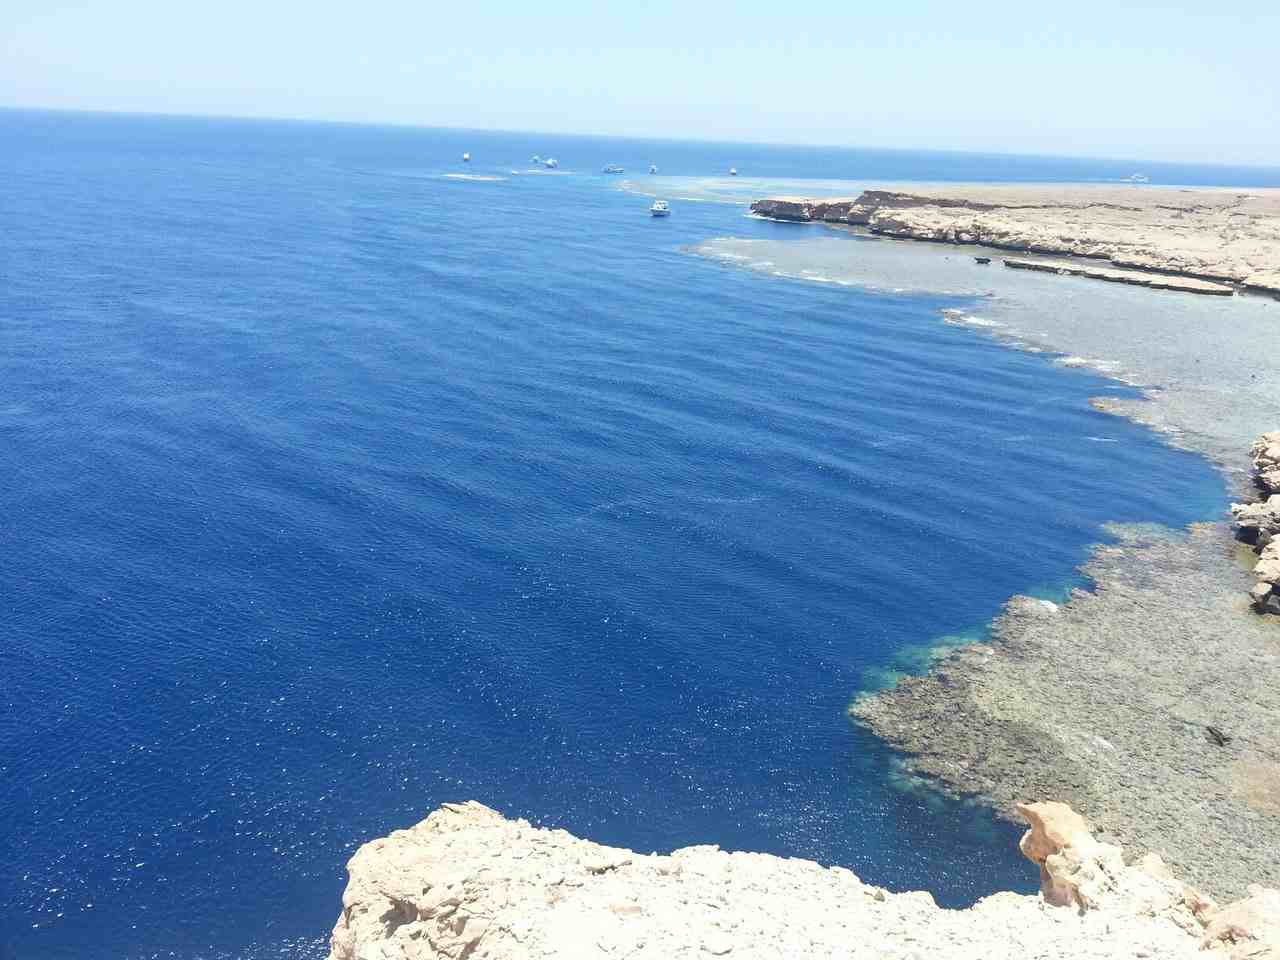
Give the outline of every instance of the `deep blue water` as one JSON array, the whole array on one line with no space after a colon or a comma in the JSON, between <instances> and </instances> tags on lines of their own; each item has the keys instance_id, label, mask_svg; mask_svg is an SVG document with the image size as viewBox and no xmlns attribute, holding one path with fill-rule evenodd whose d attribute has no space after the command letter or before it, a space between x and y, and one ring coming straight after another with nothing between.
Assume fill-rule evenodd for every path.
<instances>
[{"instance_id":1,"label":"deep blue water","mask_svg":"<svg viewBox=\"0 0 1280 960\"><path fill-rule=\"evenodd\" d=\"M315 125L0 112L0 468L6 481L0 547L5 655L0 665L0 935L16 958L317 957L339 909L345 861L358 843L419 819L442 801L469 798L609 843L659 850L702 841L846 864L872 883L933 889L945 904L1035 883L1009 828L979 809L894 786L889 752L845 720L847 701L907 647L984 624L1012 592L1065 587L1109 519L1184 523L1220 513L1224 486L1207 465L1086 404L1117 386L940 323L941 298L881 295L768 278L694 258L681 247L716 235L782 236L788 227L744 218L740 207L685 203L665 222L593 171L610 161L696 175L738 168L772 176L1081 180L1081 161L665 144ZM484 182L444 180L465 148L477 155L471 174L504 174L536 152L557 154L568 173ZM1224 171L1180 169L1179 182L1232 179Z\"/></svg>"}]
</instances>

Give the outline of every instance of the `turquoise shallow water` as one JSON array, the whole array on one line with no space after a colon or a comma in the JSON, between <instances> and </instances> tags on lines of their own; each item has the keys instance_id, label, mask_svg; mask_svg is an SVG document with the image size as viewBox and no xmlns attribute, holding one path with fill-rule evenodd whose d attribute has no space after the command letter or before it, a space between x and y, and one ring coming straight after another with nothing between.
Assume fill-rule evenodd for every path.
<instances>
[{"instance_id":1,"label":"turquoise shallow water","mask_svg":"<svg viewBox=\"0 0 1280 960\"><path fill-rule=\"evenodd\" d=\"M649 850L702 842L820 859L895 888L926 886L951 905L1035 880L1015 850L1016 830L899 782L890 753L844 719L848 699L924 641L981 627L1014 591L1067 585L1107 520L1183 523L1220 513L1224 486L1204 463L1086 405L1088 396L1124 389L940 323L939 311L964 299L876 293L764 277L687 254L711 236L789 236L727 204L683 204L664 222L598 172L606 161L689 176L735 164L781 176L918 176L973 179L983 166L963 157L637 143L349 127L1 113L0 203L12 228L0 233L0 464L8 481L0 569L8 654L0 665L0 935L13 957L317 957L338 910L344 863L355 845L464 797L603 841ZM1080 178L1077 163L1018 160L1037 179ZM560 174L526 174L529 154L556 152Z\"/></svg>"}]
</instances>

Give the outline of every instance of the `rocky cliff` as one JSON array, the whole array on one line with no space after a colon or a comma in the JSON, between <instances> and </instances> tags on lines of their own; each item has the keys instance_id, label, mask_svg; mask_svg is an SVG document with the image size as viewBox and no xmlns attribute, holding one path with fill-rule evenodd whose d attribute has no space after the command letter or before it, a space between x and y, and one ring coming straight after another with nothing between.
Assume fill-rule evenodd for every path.
<instances>
[{"instance_id":1,"label":"rocky cliff","mask_svg":"<svg viewBox=\"0 0 1280 960\"><path fill-rule=\"evenodd\" d=\"M1280 190L1185 189L1074 185L963 185L941 187L915 186L907 191L867 190L854 199L767 198L752 203L753 212L778 220L831 222L859 226L887 237L980 245L1028 253L1074 256L1106 261L1113 267L1207 281L1209 286L1181 288L1200 293L1224 293L1211 285L1224 284L1280 297ZM1105 278L1129 283L1122 274Z\"/></svg>"},{"instance_id":2,"label":"rocky cliff","mask_svg":"<svg viewBox=\"0 0 1280 960\"><path fill-rule=\"evenodd\" d=\"M1127 866L1119 848L1096 841L1081 818L1063 804L1043 803L1019 807L1030 826L1020 848L1041 870L1042 895L997 894L961 911L941 910L925 892L895 894L863 883L849 871L800 860L692 846L667 855L641 855L511 820L477 803L446 804L418 825L364 845L349 862L350 880L332 937L331 960L500 960L520 958L824 958L1040 960L1132 957L1272 960L1280 956L1280 892L1256 887L1241 901L1220 908L1177 879L1154 854Z\"/></svg>"}]
</instances>

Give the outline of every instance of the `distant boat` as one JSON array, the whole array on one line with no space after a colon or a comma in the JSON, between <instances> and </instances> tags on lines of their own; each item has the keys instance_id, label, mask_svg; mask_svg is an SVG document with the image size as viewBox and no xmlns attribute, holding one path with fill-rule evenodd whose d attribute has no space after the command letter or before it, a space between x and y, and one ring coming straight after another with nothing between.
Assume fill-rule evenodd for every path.
<instances>
[{"instance_id":1,"label":"distant boat","mask_svg":"<svg viewBox=\"0 0 1280 960\"><path fill-rule=\"evenodd\" d=\"M604 167L602 171L605 174L615 175L624 173L624 167L615 164L611 164Z\"/></svg>"},{"instance_id":2,"label":"distant boat","mask_svg":"<svg viewBox=\"0 0 1280 960\"><path fill-rule=\"evenodd\" d=\"M531 158L531 163L536 164L541 164L543 161L539 154L534 154Z\"/></svg>"},{"instance_id":3,"label":"distant boat","mask_svg":"<svg viewBox=\"0 0 1280 960\"><path fill-rule=\"evenodd\" d=\"M1138 183L1149 183L1149 178L1147 175L1139 173L1135 173L1124 179L1129 182Z\"/></svg>"},{"instance_id":4,"label":"distant boat","mask_svg":"<svg viewBox=\"0 0 1280 960\"><path fill-rule=\"evenodd\" d=\"M657 166L652 164L649 166L648 173L651 174L657 174L658 170Z\"/></svg>"},{"instance_id":5,"label":"distant boat","mask_svg":"<svg viewBox=\"0 0 1280 960\"><path fill-rule=\"evenodd\" d=\"M981 265L985 265L990 264L992 258L984 256L975 256L974 258L976 263Z\"/></svg>"},{"instance_id":6,"label":"distant boat","mask_svg":"<svg viewBox=\"0 0 1280 960\"><path fill-rule=\"evenodd\" d=\"M556 169L559 165L558 161L554 158L548 158L542 161L544 167L551 169Z\"/></svg>"},{"instance_id":7,"label":"distant boat","mask_svg":"<svg viewBox=\"0 0 1280 960\"><path fill-rule=\"evenodd\" d=\"M464 152L462 156L462 162L471 162L471 154L468 152Z\"/></svg>"},{"instance_id":8,"label":"distant boat","mask_svg":"<svg viewBox=\"0 0 1280 960\"><path fill-rule=\"evenodd\" d=\"M729 176L738 176L738 171L732 166L729 170Z\"/></svg>"},{"instance_id":9,"label":"distant boat","mask_svg":"<svg viewBox=\"0 0 1280 960\"><path fill-rule=\"evenodd\" d=\"M653 217L666 217L670 216L670 207L668 202L663 200L655 200L650 208L650 212Z\"/></svg>"}]
</instances>

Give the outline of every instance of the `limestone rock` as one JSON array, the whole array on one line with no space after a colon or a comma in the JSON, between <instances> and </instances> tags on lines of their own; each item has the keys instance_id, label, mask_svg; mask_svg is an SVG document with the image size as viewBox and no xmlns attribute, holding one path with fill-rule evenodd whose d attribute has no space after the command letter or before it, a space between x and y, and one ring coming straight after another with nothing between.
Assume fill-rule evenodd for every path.
<instances>
[{"instance_id":1,"label":"limestone rock","mask_svg":"<svg viewBox=\"0 0 1280 960\"><path fill-rule=\"evenodd\" d=\"M1280 579L1280 539L1273 539L1262 550L1258 561L1253 570L1255 577L1260 581L1266 582L1275 585Z\"/></svg>"},{"instance_id":2,"label":"limestone rock","mask_svg":"<svg viewBox=\"0 0 1280 960\"><path fill-rule=\"evenodd\" d=\"M1249 896L1217 911L1209 918L1203 942L1206 949L1225 947L1231 960L1275 960L1280 957L1280 891L1255 886L1250 887Z\"/></svg>"},{"instance_id":3,"label":"limestone rock","mask_svg":"<svg viewBox=\"0 0 1280 960\"><path fill-rule=\"evenodd\" d=\"M754 202L751 207L753 213L772 219L799 222L856 222L850 220L850 213L856 201L845 199L813 200L802 198L780 197Z\"/></svg>"},{"instance_id":4,"label":"limestone rock","mask_svg":"<svg viewBox=\"0 0 1280 960\"><path fill-rule=\"evenodd\" d=\"M1280 494L1280 431L1271 431L1262 435L1252 446L1250 452L1257 484L1267 494Z\"/></svg>"},{"instance_id":5,"label":"limestone rock","mask_svg":"<svg viewBox=\"0 0 1280 960\"><path fill-rule=\"evenodd\" d=\"M1255 610L1266 613L1280 612L1280 430L1262 434L1251 446L1250 453L1256 484L1269 496L1261 502L1243 504L1235 503L1231 506L1237 537L1258 549L1259 558L1252 571L1257 582L1250 592L1250 598Z\"/></svg>"},{"instance_id":6,"label":"limestone rock","mask_svg":"<svg viewBox=\"0 0 1280 960\"><path fill-rule=\"evenodd\" d=\"M1018 805L1017 809L1020 815L1029 822L1030 828L1020 841L1020 849L1024 856L1042 867L1050 856L1058 853L1064 848L1075 844L1088 833L1088 826L1085 820L1067 805L1057 801Z\"/></svg>"},{"instance_id":7,"label":"limestone rock","mask_svg":"<svg viewBox=\"0 0 1280 960\"><path fill-rule=\"evenodd\" d=\"M1127 913L1165 917L1187 932L1200 932L1204 918L1214 909L1211 901L1173 876L1159 856L1150 854L1134 867L1125 866L1121 848L1095 840L1082 817L1065 804L1053 802L1018 805L1017 810L1032 826L1023 837L1019 849L1041 868L1041 893L1047 904L1085 911L1119 907Z\"/></svg>"},{"instance_id":8,"label":"limestone rock","mask_svg":"<svg viewBox=\"0 0 1280 960\"><path fill-rule=\"evenodd\" d=\"M1273 538L1280 537L1280 493L1272 494L1267 500L1251 503L1232 503L1231 509L1238 537L1245 542L1264 548Z\"/></svg>"},{"instance_id":9,"label":"limestone rock","mask_svg":"<svg viewBox=\"0 0 1280 960\"><path fill-rule=\"evenodd\" d=\"M1115 957L1202 958L1264 956L1276 939L1277 891L1252 888L1247 899L1221 910L1176 879L1157 856L1126 866L1117 847L1096 841L1078 815L1061 803L1028 804L1020 808L1031 825L1021 847L1041 867L1046 886L1043 898L1004 893L986 898L967 910L941 910L927 893L893 893L864 884L847 869L758 854L727 853L709 845L678 850L668 856L644 855L593 844L558 830L541 830L472 802L444 805L419 824L362 846L348 863L350 879L331 941L330 960L513 960L535 958L625 957L658 960L721 957L769 960L794 957L871 958L1098 960Z\"/></svg>"}]
</instances>

